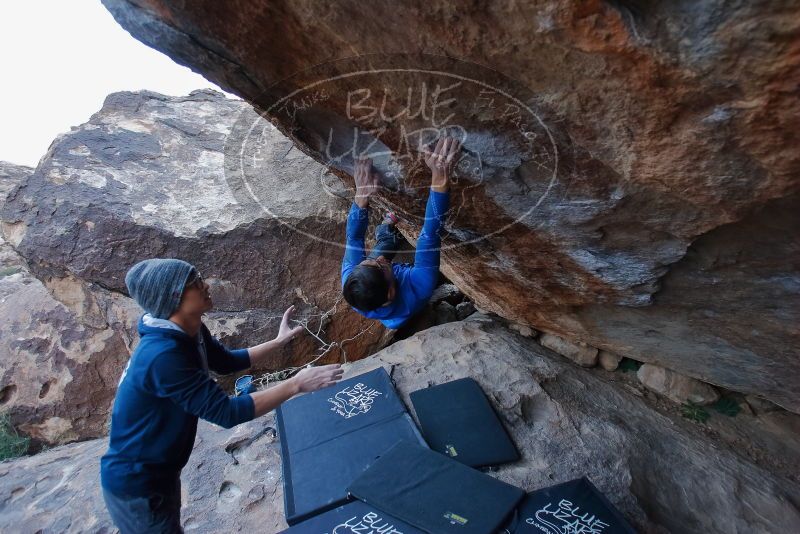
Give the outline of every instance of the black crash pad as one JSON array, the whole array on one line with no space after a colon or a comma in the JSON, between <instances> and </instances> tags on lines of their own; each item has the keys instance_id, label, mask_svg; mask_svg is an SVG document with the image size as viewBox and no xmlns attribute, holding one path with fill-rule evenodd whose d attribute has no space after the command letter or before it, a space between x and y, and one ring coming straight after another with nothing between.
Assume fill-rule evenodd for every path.
<instances>
[{"instance_id":1,"label":"black crash pad","mask_svg":"<svg viewBox=\"0 0 800 534\"><path fill-rule=\"evenodd\" d=\"M464 378L413 392L410 395L423 436L431 449L447 455L460 462L473 467L481 467L494 466L519 460L519 454L516 448L478 383L471 378Z\"/></svg>"},{"instance_id":2,"label":"black crash pad","mask_svg":"<svg viewBox=\"0 0 800 534\"><path fill-rule=\"evenodd\" d=\"M382 367L372 371L340 382L334 386L294 398L282 404L276 411L276 416L281 448L286 520L291 525L324 511L341 505L348 501L347 486L381 454L403 439L425 444L392 385L389 375Z\"/></svg>"},{"instance_id":3,"label":"black crash pad","mask_svg":"<svg viewBox=\"0 0 800 534\"><path fill-rule=\"evenodd\" d=\"M408 524L375 509L359 501L353 501L349 503L318 515L285 530L280 534L419 534L425 534L421 531Z\"/></svg>"},{"instance_id":4,"label":"black crash pad","mask_svg":"<svg viewBox=\"0 0 800 534\"><path fill-rule=\"evenodd\" d=\"M514 534L636 534L633 529L621 514L589 480L585 477L529 493L518 508L518 512L511 525L507 530Z\"/></svg>"},{"instance_id":5,"label":"black crash pad","mask_svg":"<svg viewBox=\"0 0 800 534\"><path fill-rule=\"evenodd\" d=\"M524 491L471 468L412 442L402 441L379 458L350 485L349 492L361 501L427 532L438 534L492 534L509 518L515 507L524 496Z\"/></svg>"}]
</instances>

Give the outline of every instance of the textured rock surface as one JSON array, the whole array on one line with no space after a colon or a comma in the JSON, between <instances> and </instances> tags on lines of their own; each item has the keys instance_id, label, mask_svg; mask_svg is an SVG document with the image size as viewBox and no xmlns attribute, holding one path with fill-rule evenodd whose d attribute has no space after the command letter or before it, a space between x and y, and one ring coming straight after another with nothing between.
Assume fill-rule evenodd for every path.
<instances>
[{"instance_id":1,"label":"textured rock surface","mask_svg":"<svg viewBox=\"0 0 800 534\"><path fill-rule=\"evenodd\" d=\"M517 323L510 323L509 327L511 330L516 332L523 336L528 337L535 337L538 333L528 325Z\"/></svg>"},{"instance_id":2,"label":"textured rock surface","mask_svg":"<svg viewBox=\"0 0 800 534\"><path fill-rule=\"evenodd\" d=\"M713 387L694 379L652 364L645 364L637 371L637 376L644 386L679 403L685 403L689 402L701 405L711 404L719 399L720 395Z\"/></svg>"},{"instance_id":3,"label":"textured rock surface","mask_svg":"<svg viewBox=\"0 0 800 534\"><path fill-rule=\"evenodd\" d=\"M458 320L463 320L476 311L474 304L470 302L462 302L456 305L456 314Z\"/></svg>"},{"instance_id":4,"label":"textured rock surface","mask_svg":"<svg viewBox=\"0 0 800 534\"><path fill-rule=\"evenodd\" d=\"M754 413L759 414L765 414L770 412L774 412L779 409L775 404L765 400L751 395L746 396L746 401Z\"/></svg>"},{"instance_id":5,"label":"textured rock surface","mask_svg":"<svg viewBox=\"0 0 800 534\"><path fill-rule=\"evenodd\" d=\"M450 283L445 283L437 286L430 298L430 303L435 305L442 301L445 301L454 306L461 302L463 299L463 295L459 289L454 285Z\"/></svg>"},{"instance_id":6,"label":"textured rock surface","mask_svg":"<svg viewBox=\"0 0 800 534\"><path fill-rule=\"evenodd\" d=\"M10 415L11 421L21 432L34 438L35 443L55 444L102 436L107 432L107 418L116 389L116 383L128 358L135 338L131 328L140 312L137 306L128 298L74 278L48 279L46 285L30 274L24 262L6 242L0 245L0 389L2 396L0 407Z\"/></svg>"},{"instance_id":7,"label":"textured rock surface","mask_svg":"<svg viewBox=\"0 0 800 534\"><path fill-rule=\"evenodd\" d=\"M598 354L598 362L602 368L609 371L613 371L617 369L623 357L608 351L602 350Z\"/></svg>"},{"instance_id":8,"label":"textured rock surface","mask_svg":"<svg viewBox=\"0 0 800 534\"><path fill-rule=\"evenodd\" d=\"M451 125L465 136L464 178L457 183L442 271L482 309L642 361L650 361L737 391L758 394L799 412L800 366L792 348L800 344L798 291L800 216L797 128L800 21L793 2L628 2L507 1L463 4L444 1L410 3L286 1L234 2L150 0L103 0L116 19L136 37L254 103L307 153L330 166L347 182L354 151L405 151L410 133ZM423 206L424 172L412 160L384 155L375 158L385 186L383 202L409 219L409 236L415 236Z\"/></svg>"},{"instance_id":9,"label":"textured rock surface","mask_svg":"<svg viewBox=\"0 0 800 534\"><path fill-rule=\"evenodd\" d=\"M372 352L384 333L379 323L365 321L339 300L339 274L347 203L320 187L325 169L292 147L291 142L255 114L248 104L212 91L197 91L186 97L170 97L148 92L109 94L102 109L87 122L56 139L32 176L10 197L2 213L4 233L25 258L34 274L41 279L74 277L114 291L125 291L124 274L134 262L151 257L178 257L196 265L210 284L216 312L209 315L209 326L230 346L249 346L274 336L283 310L294 302L298 308L298 317L309 317L315 332L321 313L331 310L325 318L326 339L333 341L355 340L343 343L348 358L356 359ZM246 155L253 164L248 170L261 178L256 186L269 192L270 203L258 204L247 197L246 186L235 170L225 168L225 146L235 122L245 116L264 126L260 145ZM319 343L308 335L294 343L268 367L277 368L308 361L316 354ZM325 357L333 362L345 358L338 346Z\"/></svg>"},{"instance_id":10,"label":"textured rock surface","mask_svg":"<svg viewBox=\"0 0 800 534\"><path fill-rule=\"evenodd\" d=\"M587 475L642 532L718 533L739 532L795 532L800 524L798 474L800 470L800 426L773 421L768 425L753 416L712 417L708 426L723 438L666 410L645 397L634 394L623 373L592 373L578 368L483 316L475 314L466 321L431 328L348 367L348 375L358 374L383 364L391 373L404 400L410 407L409 392L468 375L478 380L521 450L522 460L491 474L528 490ZM201 532L242 531L276 532L284 525L279 451L271 415L229 431L201 423L195 450L183 475L183 519L185 527ZM0 464L0 530L11 531L23 524L33 530L68 532L104 532L109 526L97 485L97 460L106 445L104 439L54 449L41 454ZM753 457L724 434L732 423L741 426L732 433L740 437L748 427L761 436L760 456Z\"/></svg>"},{"instance_id":11,"label":"textured rock surface","mask_svg":"<svg viewBox=\"0 0 800 534\"><path fill-rule=\"evenodd\" d=\"M573 361L579 365L585 367L592 367L597 364L598 356L598 350L579 342L572 342L555 335L546 333L541 336L539 340L543 346Z\"/></svg>"},{"instance_id":12,"label":"textured rock surface","mask_svg":"<svg viewBox=\"0 0 800 534\"><path fill-rule=\"evenodd\" d=\"M28 167L0 161L0 198L0 202L4 203L7 196L16 186L33 173L34 169Z\"/></svg>"},{"instance_id":13,"label":"textured rock surface","mask_svg":"<svg viewBox=\"0 0 800 534\"><path fill-rule=\"evenodd\" d=\"M44 444L50 445L105 435L108 412L116 389L116 380L120 375L134 342L133 324L139 311L130 299L71 277L45 279L44 283L30 274L26 262L0 237L0 409L9 414L11 422L21 432L33 438L34 447ZM2 198L17 185L29 177L34 169L4 164L0 165L0 194Z\"/></svg>"},{"instance_id":14,"label":"textured rock surface","mask_svg":"<svg viewBox=\"0 0 800 534\"><path fill-rule=\"evenodd\" d=\"M444 324L458 320L456 310L454 306L446 301L442 301L437 304L434 309L435 317L435 324L439 325Z\"/></svg>"},{"instance_id":15,"label":"textured rock surface","mask_svg":"<svg viewBox=\"0 0 800 534\"><path fill-rule=\"evenodd\" d=\"M187 531L206 532L220 532L232 527L248 528L258 532L273 533L284 527L279 446L275 438L273 416L269 415L261 419L227 430L204 422L200 423L194 452L182 475L182 522ZM99 482L99 459L107 447L107 439L99 439L58 447L30 457L0 463L0 527L4 532L117 533L106 511Z\"/></svg>"}]
</instances>

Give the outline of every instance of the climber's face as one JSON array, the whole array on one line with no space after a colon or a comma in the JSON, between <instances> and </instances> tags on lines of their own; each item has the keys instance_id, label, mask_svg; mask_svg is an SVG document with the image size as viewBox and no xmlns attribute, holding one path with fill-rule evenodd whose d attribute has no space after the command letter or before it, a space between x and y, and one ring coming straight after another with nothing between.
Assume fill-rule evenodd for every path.
<instances>
[{"instance_id":1,"label":"climber's face","mask_svg":"<svg viewBox=\"0 0 800 534\"><path fill-rule=\"evenodd\" d=\"M362 260L361 265L368 265L378 267L388 282L387 301L383 306L390 304L394 299L396 295L396 280L393 273L392 266L392 262L382 256L378 256L378 258Z\"/></svg>"},{"instance_id":2,"label":"climber's face","mask_svg":"<svg viewBox=\"0 0 800 534\"><path fill-rule=\"evenodd\" d=\"M190 276L182 295L179 307L179 312L186 315L201 315L213 308L213 303L210 294L210 290L209 286L198 272L194 271Z\"/></svg>"}]
</instances>

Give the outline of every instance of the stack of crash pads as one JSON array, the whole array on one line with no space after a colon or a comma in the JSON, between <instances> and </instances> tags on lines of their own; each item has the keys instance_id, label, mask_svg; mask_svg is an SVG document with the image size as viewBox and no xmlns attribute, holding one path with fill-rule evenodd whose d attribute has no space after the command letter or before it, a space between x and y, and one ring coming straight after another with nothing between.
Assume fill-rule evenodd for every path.
<instances>
[{"instance_id":1,"label":"stack of crash pads","mask_svg":"<svg viewBox=\"0 0 800 534\"><path fill-rule=\"evenodd\" d=\"M285 505L290 534L318 533L443 534L541 533L564 534L579 532L610 534L634 532L621 515L586 478L528 493L474 469L515 461L520 455L476 381L464 378L410 394L424 437L434 450L427 449L383 369L378 369L286 403L277 412L283 460Z\"/></svg>"},{"instance_id":2,"label":"stack of crash pads","mask_svg":"<svg viewBox=\"0 0 800 534\"><path fill-rule=\"evenodd\" d=\"M374 460L401 440L425 444L397 394L386 371L382 367L373 371L342 381L335 385L287 401L276 410L278 431L280 436L286 520L291 525L324 511L344 504L348 499L347 488Z\"/></svg>"}]
</instances>

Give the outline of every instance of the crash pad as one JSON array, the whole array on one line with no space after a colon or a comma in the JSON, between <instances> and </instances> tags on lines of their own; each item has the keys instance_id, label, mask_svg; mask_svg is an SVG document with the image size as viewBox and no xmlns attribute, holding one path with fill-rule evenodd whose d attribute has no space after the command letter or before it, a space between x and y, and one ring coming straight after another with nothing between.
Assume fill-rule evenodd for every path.
<instances>
[{"instance_id":1,"label":"crash pad","mask_svg":"<svg viewBox=\"0 0 800 534\"><path fill-rule=\"evenodd\" d=\"M431 450L409 441L401 441L366 469L349 487L349 492L359 500L427 532L439 534L492 534L506 521L524 495L524 491Z\"/></svg>"},{"instance_id":2,"label":"crash pad","mask_svg":"<svg viewBox=\"0 0 800 534\"><path fill-rule=\"evenodd\" d=\"M328 511L297 524L285 530L280 534L418 534L424 534L423 532L402 521L377 510L359 501L354 501Z\"/></svg>"},{"instance_id":3,"label":"crash pad","mask_svg":"<svg viewBox=\"0 0 800 534\"><path fill-rule=\"evenodd\" d=\"M508 532L515 534L634 534L636 533L622 515L590 481L585 477L529 493L518 508L517 514L508 528Z\"/></svg>"},{"instance_id":4,"label":"crash pad","mask_svg":"<svg viewBox=\"0 0 800 534\"><path fill-rule=\"evenodd\" d=\"M473 378L464 378L412 392L410 396L423 436L431 449L447 455L460 462L473 467L483 467L496 466L518 460L520 455L478 383Z\"/></svg>"}]
</instances>

